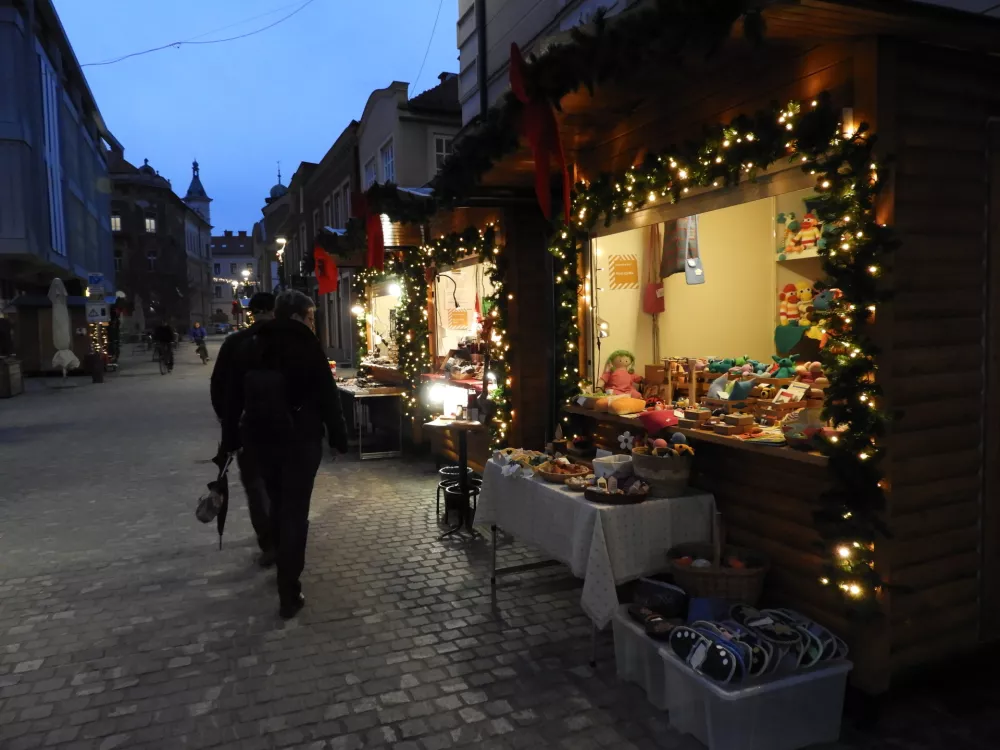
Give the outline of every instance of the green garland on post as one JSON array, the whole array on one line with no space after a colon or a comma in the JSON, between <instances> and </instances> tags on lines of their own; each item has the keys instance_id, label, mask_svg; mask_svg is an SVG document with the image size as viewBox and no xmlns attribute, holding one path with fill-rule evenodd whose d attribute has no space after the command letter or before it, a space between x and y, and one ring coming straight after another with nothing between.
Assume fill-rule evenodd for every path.
<instances>
[{"instance_id":1,"label":"green garland on post","mask_svg":"<svg viewBox=\"0 0 1000 750\"><path fill-rule=\"evenodd\" d=\"M874 152L875 141L864 124L856 132L844 133L835 110L826 95L804 105L795 102L709 129L703 141L647 157L642 164L614 177L605 175L590 184L577 184L571 224L563 224L552 237L551 250L556 259L557 334L569 343L559 354L559 397L568 401L579 388L576 310L580 283L577 272L581 244L599 219L606 224L660 200L675 202L694 189L734 185L783 158L800 164L805 171L816 176L817 203L814 209L824 224L825 243L819 248L828 286L842 291L827 324L828 343L820 355L830 382L823 415L844 430L839 437L823 441L822 450L828 458L834 486L821 496L823 507L814 515L827 560L821 583L835 586L855 610L870 612L877 610L877 593L884 583L875 568L875 538L889 535L879 516L884 509L886 487L881 468L888 415L881 406L881 388L875 380L878 350L870 335L875 312L887 295L879 284L884 256L897 245L889 228L875 222L875 200L881 184Z\"/></svg>"}]
</instances>

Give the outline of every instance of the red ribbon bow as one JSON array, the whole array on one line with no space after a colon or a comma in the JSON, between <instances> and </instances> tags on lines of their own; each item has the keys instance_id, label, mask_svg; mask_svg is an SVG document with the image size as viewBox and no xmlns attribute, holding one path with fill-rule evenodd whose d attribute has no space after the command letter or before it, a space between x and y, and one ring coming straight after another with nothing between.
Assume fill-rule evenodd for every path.
<instances>
[{"instance_id":1,"label":"red ribbon bow","mask_svg":"<svg viewBox=\"0 0 1000 750\"><path fill-rule=\"evenodd\" d=\"M521 125L523 134L530 145L535 163L535 189L540 208L547 219L551 219L550 162L553 156L562 175L564 219L568 223L570 219L570 180L554 110L550 102L543 97L532 98L528 96L525 80L525 62L517 44L512 42L510 62L510 81L512 92L524 105Z\"/></svg>"},{"instance_id":2,"label":"red ribbon bow","mask_svg":"<svg viewBox=\"0 0 1000 750\"><path fill-rule=\"evenodd\" d=\"M339 287L339 279L338 268L336 262L332 256L320 246L316 245L313 251L315 274L318 281L318 289L320 296L337 291Z\"/></svg>"},{"instance_id":3,"label":"red ribbon bow","mask_svg":"<svg viewBox=\"0 0 1000 750\"><path fill-rule=\"evenodd\" d=\"M385 251L383 230L380 215L370 213L367 196L363 193L355 193L352 199L352 210L354 217L364 220L368 248L366 262L367 267L376 269L380 271L384 270Z\"/></svg>"}]
</instances>

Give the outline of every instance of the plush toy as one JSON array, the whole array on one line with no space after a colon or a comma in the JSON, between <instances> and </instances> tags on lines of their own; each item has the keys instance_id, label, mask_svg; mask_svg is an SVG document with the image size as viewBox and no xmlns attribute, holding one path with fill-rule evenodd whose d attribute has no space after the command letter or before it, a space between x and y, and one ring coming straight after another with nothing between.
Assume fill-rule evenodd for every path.
<instances>
[{"instance_id":1,"label":"plush toy","mask_svg":"<svg viewBox=\"0 0 1000 750\"><path fill-rule=\"evenodd\" d=\"M796 379L802 382L812 384L824 376L821 362L807 362L795 366Z\"/></svg>"},{"instance_id":2,"label":"plush toy","mask_svg":"<svg viewBox=\"0 0 1000 750\"><path fill-rule=\"evenodd\" d=\"M709 373L727 373L734 365L735 361L732 359L725 359L713 358L709 360L708 369Z\"/></svg>"},{"instance_id":3,"label":"plush toy","mask_svg":"<svg viewBox=\"0 0 1000 750\"><path fill-rule=\"evenodd\" d=\"M800 314L798 306L799 301L794 284L786 284L779 294L779 317L780 325L784 326L789 325L798 325Z\"/></svg>"},{"instance_id":4,"label":"plush toy","mask_svg":"<svg viewBox=\"0 0 1000 750\"><path fill-rule=\"evenodd\" d=\"M807 282L797 282L795 286L798 299L797 307L799 314L799 325L808 328L813 324L810 321L814 308L814 294L812 285Z\"/></svg>"},{"instance_id":5,"label":"plush toy","mask_svg":"<svg viewBox=\"0 0 1000 750\"><path fill-rule=\"evenodd\" d=\"M603 373L598 382L598 387L610 394L625 394L637 399L642 399L641 393L635 388L634 384L639 383L642 378L638 375L634 374L635 358L633 354L626 350L616 350L609 356Z\"/></svg>"},{"instance_id":6,"label":"plush toy","mask_svg":"<svg viewBox=\"0 0 1000 750\"><path fill-rule=\"evenodd\" d=\"M812 304L818 320L806 331L806 336L811 339L819 340L821 349L825 346L828 336L825 332L825 324L834 306L835 302L843 296L841 290L834 288L827 288L823 282L816 282L815 287L817 292Z\"/></svg>"},{"instance_id":7,"label":"plush toy","mask_svg":"<svg viewBox=\"0 0 1000 750\"><path fill-rule=\"evenodd\" d=\"M822 230L815 216L812 212L808 212L802 217L800 229L795 237L795 242L801 252L815 251L819 240L822 234Z\"/></svg>"},{"instance_id":8,"label":"plush toy","mask_svg":"<svg viewBox=\"0 0 1000 750\"><path fill-rule=\"evenodd\" d=\"M772 358L776 364L776 368L773 369L771 376L775 378L792 378L796 375L795 368L795 362L800 355L794 354L787 357L780 357L774 354Z\"/></svg>"},{"instance_id":9,"label":"plush toy","mask_svg":"<svg viewBox=\"0 0 1000 750\"><path fill-rule=\"evenodd\" d=\"M777 220L778 225L783 225L784 230L777 249L780 259L784 259L784 256L800 252L800 248L796 243L796 237L801 228L801 226L794 212L778 213Z\"/></svg>"}]
</instances>

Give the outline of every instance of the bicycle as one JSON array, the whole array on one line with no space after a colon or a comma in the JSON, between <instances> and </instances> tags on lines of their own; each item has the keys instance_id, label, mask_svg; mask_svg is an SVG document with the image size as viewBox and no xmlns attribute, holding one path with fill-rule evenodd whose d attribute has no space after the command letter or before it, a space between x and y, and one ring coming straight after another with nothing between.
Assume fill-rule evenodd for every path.
<instances>
[{"instance_id":1,"label":"bicycle","mask_svg":"<svg viewBox=\"0 0 1000 750\"><path fill-rule=\"evenodd\" d=\"M158 342L156 345L157 358L159 366L160 374L164 375L172 371L172 353L170 350L168 345Z\"/></svg>"}]
</instances>

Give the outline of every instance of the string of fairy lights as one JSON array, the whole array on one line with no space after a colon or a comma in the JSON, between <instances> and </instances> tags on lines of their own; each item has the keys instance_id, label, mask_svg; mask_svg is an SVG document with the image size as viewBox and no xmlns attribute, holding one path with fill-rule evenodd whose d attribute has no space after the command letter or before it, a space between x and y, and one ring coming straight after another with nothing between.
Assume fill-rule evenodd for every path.
<instances>
[{"instance_id":1,"label":"string of fairy lights","mask_svg":"<svg viewBox=\"0 0 1000 750\"><path fill-rule=\"evenodd\" d=\"M428 317L429 286L439 269L453 265L462 258L475 257L484 264L494 291L482 301L490 320L488 344L491 358L490 370L497 382L488 395L498 405L492 426L492 444L496 447L504 445L514 416L509 403L509 389L512 385L509 369L510 347L507 336L508 305L513 296L505 290L507 262L501 246L496 243L497 226L491 223L481 230L470 228L433 239L418 247L405 247L387 253L383 270L366 268L355 276L356 292L361 303L356 310L360 359L369 355L368 326L372 319L375 290L386 282L398 285L399 301L396 313L394 335L398 353L397 367L407 381L408 391L405 403L407 414L413 415L418 407L423 375L434 371L430 343L431 329Z\"/></svg>"},{"instance_id":2,"label":"string of fairy lights","mask_svg":"<svg viewBox=\"0 0 1000 750\"><path fill-rule=\"evenodd\" d=\"M663 199L674 203L695 189L710 189L738 183L782 159L798 164L816 179L817 198L814 210L824 227L819 250L828 286L841 292L824 324L828 341L820 356L828 379L824 415L840 431L822 443L834 480L815 519L827 553L821 584L835 586L857 608L874 607L883 582L875 567L876 536L889 534L880 518L888 488L881 469L888 416L881 404L882 391L876 379L878 350L871 333L877 307L887 296L879 283L884 255L896 246L890 229L876 220L875 199L882 184L874 152L875 140L866 126L846 127L825 94L805 105L796 101L777 109L764 110L711 129L701 143L659 155L648 155L639 166L576 186L571 219L557 227L549 246L555 261L557 339L568 343L558 354L559 397L566 402L579 391L578 304L582 269L580 256L590 231L601 218L606 224Z\"/></svg>"}]
</instances>

